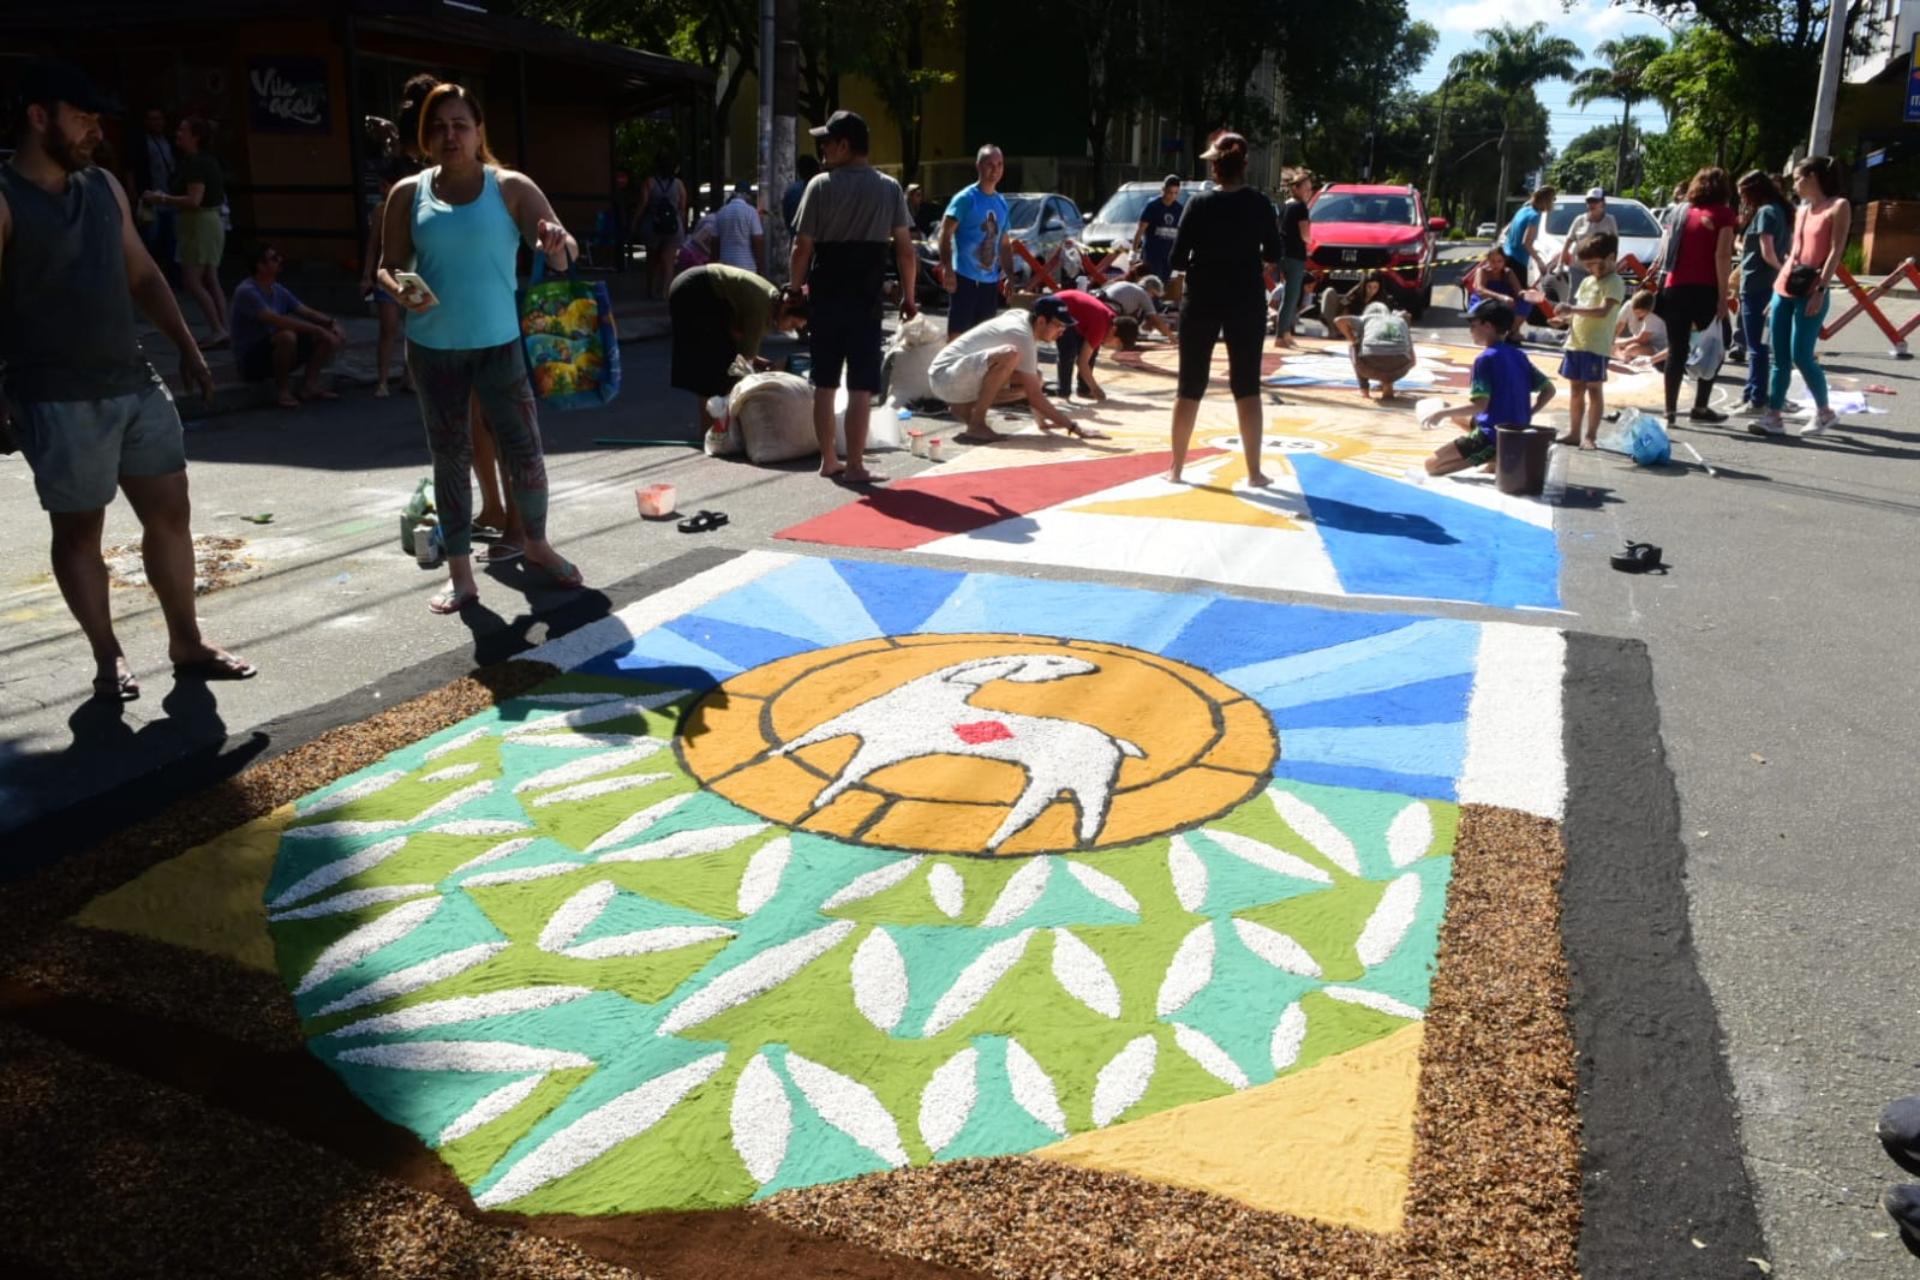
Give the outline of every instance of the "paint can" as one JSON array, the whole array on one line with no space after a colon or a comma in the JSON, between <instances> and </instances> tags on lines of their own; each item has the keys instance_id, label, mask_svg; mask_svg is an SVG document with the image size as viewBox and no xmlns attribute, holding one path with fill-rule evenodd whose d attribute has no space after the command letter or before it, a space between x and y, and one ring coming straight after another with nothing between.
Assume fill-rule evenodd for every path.
<instances>
[{"instance_id":1,"label":"paint can","mask_svg":"<svg viewBox=\"0 0 1920 1280\"><path fill-rule=\"evenodd\" d=\"M935 436L930 438L927 442L927 451L926 456L935 461L943 460L944 455L943 444L943 438Z\"/></svg>"},{"instance_id":2,"label":"paint can","mask_svg":"<svg viewBox=\"0 0 1920 1280\"><path fill-rule=\"evenodd\" d=\"M415 525L413 531L413 544L418 564L422 567L434 567L440 562L442 551L438 526L434 523L422 522Z\"/></svg>"},{"instance_id":3,"label":"paint can","mask_svg":"<svg viewBox=\"0 0 1920 1280\"><path fill-rule=\"evenodd\" d=\"M911 456L919 457L927 457L929 446L928 437L925 431L917 429L909 429L906 433L908 437Z\"/></svg>"},{"instance_id":4,"label":"paint can","mask_svg":"<svg viewBox=\"0 0 1920 1280\"><path fill-rule=\"evenodd\" d=\"M661 483L636 488L635 495L638 511L643 518L657 519L671 516L675 510L677 499L676 486L670 483Z\"/></svg>"}]
</instances>

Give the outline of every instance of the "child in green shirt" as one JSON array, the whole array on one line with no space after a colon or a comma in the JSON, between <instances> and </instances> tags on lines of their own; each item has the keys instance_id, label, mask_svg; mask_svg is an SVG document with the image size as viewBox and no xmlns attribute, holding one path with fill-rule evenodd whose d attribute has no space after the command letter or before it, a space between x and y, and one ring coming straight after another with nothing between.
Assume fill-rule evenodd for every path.
<instances>
[{"instance_id":1,"label":"child in green shirt","mask_svg":"<svg viewBox=\"0 0 1920 1280\"><path fill-rule=\"evenodd\" d=\"M1579 284L1573 304L1559 313L1569 319L1569 336L1559 373L1568 380L1570 396L1568 432L1557 443L1596 449L1597 432L1604 413L1604 386L1617 313L1626 296L1625 283L1616 271L1617 236L1604 232L1587 237L1575 250L1585 275Z\"/></svg>"}]
</instances>

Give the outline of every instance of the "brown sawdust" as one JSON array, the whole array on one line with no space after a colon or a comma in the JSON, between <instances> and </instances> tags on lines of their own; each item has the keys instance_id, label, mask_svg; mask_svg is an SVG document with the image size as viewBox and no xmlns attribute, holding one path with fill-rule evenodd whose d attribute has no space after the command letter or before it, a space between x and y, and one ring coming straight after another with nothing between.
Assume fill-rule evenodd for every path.
<instances>
[{"instance_id":1,"label":"brown sawdust","mask_svg":"<svg viewBox=\"0 0 1920 1280\"><path fill-rule=\"evenodd\" d=\"M1027 1157L956 1162L781 1193L758 1210L792 1226L898 1253L979 1270L1006 1280L1093 1280L1116 1276L1200 1280L1261 1276L1365 1280L1576 1280L1580 1198L1576 1063L1566 1011L1567 971L1559 935L1559 887L1565 856L1556 824L1509 810L1464 806L1424 1036L1411 1184L1402 1232L1378 1236L1260 1211L1220 1197Z\"/></svg>"},{"instance_id":2,"label":"brown sawdust","mask_svg":"<svg viewBox=\"0 0 1920 1280\"><path fill-rule=\"evenodd\" d=\"M204 595L228 586L257 566L243 552L247 542L241 538L218 535L203 535L193 539L195 575L194 586L196 595ZM141 544L134 542L114 545L103 550L111 585L117 588L140 588L148 585Z\"/></svg>"}]
</instances>

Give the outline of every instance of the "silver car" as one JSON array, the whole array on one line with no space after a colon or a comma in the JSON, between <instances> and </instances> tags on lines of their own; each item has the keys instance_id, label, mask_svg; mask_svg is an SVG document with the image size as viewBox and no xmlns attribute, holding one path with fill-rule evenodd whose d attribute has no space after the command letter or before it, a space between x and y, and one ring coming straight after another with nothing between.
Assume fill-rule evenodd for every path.
<instances>
[{"instance_id":1,"label":"silver car","mask_svg":"<svg viewBox=\"0 0 1920 1280\"><path fill-rule=\"evenodd\" d=\"M1621 274L1631 281L1639 279L1640 269L1650 266L1658 254L1661 234L1657 219L1647 207L1636 199L1607 198L1606 212L1614 217L1619 226ZM1535 251L1545 262L1554 263L1576 218L1585 211L1586 203L1581 196L1561 196L1547 213L1544 223L1535 239ZM1551 297L1566 298L1565 274L1545 286Z\"/></svg>"}]
</instances>

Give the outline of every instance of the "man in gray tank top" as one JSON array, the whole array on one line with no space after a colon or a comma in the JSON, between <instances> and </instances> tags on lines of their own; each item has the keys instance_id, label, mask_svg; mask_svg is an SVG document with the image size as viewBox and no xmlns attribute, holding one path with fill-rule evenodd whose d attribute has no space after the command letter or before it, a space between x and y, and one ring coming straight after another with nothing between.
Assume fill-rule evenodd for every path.
<instances>
[{"instance_id":1,"label":"man in gray tank top","mask_svg":"<svg viewBox=\"0 0 1920 1280\"><path fill-rule=\"evenodd\" d=\"M0 425L9 415L53 528L52 567L62 595L94 651L96 697L129 702L140 693L113 631L101 542L105 510L117 488L124 491L145 531L143 562L164 613L175 674L198 679L246 679L254 667L202 639L195 613L194 562L182 427L170 393L139 351L133 309L135 303L179 347L182 377L212 399L213 380L167 284L136 233L126 195L109 173L92 165L103 101L84 73L65 63L38 60L23 67L8 119L17 151L0 170L0 366L5 366Z\"/></svg>"}]
</instances>

